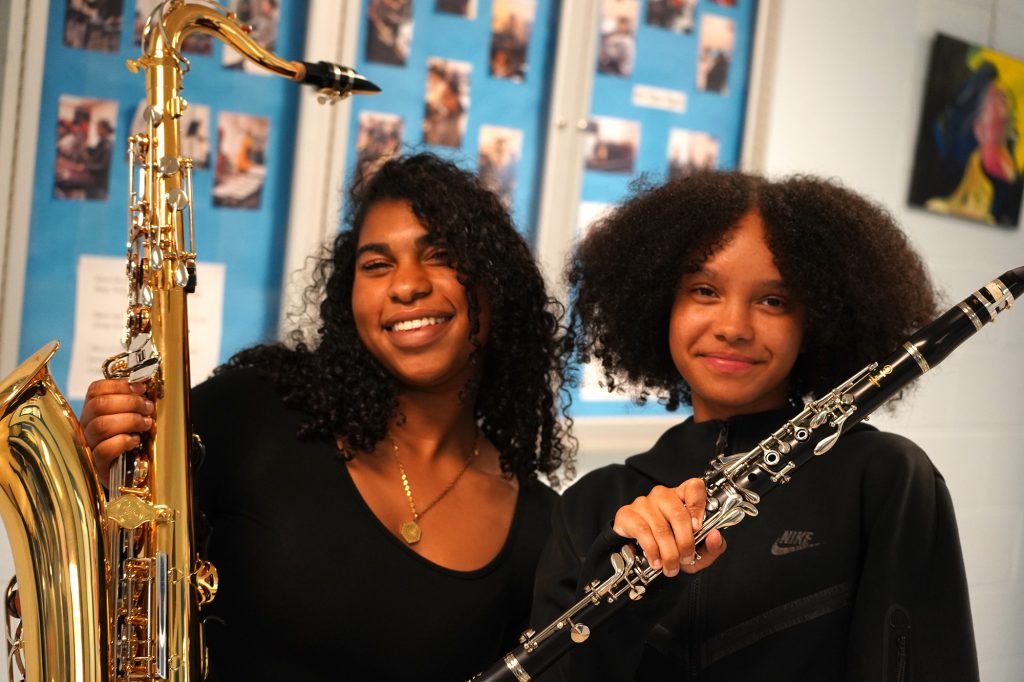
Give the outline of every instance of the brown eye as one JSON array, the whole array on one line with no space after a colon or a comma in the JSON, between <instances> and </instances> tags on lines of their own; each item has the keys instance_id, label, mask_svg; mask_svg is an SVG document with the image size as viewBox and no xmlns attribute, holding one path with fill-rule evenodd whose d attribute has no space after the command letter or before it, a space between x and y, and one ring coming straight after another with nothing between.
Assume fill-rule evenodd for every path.
<instances>
[{"instance_id":1,"label":"brown eye","mask_svg":"<svg viewBox=\"0 0 1024 682\"><path fill-rule=\"evenodd\" d=\"M389 266L388 265L387 261L379 260L370 260L362 262L358 266L359 271L367 272L379 271Z\"/></svg>"},{"instance_id":2,"label":"brown eye","mask_svg":"<svg viewBox=\"0 0 1024 682\"><path fill-rule=\"evenodd\" d=\"M700 285L692 288L691 290L693 294L700 298L712 298L717 295L714 289L708 286Z\"/></svg>"}]
</instances>

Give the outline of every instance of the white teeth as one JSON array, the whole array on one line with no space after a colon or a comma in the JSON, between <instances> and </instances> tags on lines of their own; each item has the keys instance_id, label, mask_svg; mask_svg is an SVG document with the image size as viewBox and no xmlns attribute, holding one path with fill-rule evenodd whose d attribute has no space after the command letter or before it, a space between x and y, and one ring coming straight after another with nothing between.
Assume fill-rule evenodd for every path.
<instances>
[{"instance_id":1,"label":"white teeth","mask_svg":"<svg viewBox=\"0 0 1024 682\"><path fill-rule=\"evenodd\" d=\"M406 331L421 328L430 325L440 324L444 322L445 318L435 317L427 317L399 322L391 326L391 330L396 331Z\"/></svg>"}]
</instances>

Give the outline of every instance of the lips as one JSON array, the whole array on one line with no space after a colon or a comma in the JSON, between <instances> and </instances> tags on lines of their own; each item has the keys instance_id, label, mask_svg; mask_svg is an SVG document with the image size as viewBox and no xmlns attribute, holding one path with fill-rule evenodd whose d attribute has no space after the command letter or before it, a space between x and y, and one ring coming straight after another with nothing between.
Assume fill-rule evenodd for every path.
<instances>
[{"instance_id":1,"label":"lips","mask_svg":"<svg viewBox=\"0 0 1024 682\"><path fill-rule=\"evenodd\" d=\"M738 374L748 371L752 368L761 363L761 361L747 356L731 353L699 353L698 356L706 366L715 371L728 374Z\"/></svg>"},{"instance_id":2,"label":"lips","mask_svg":"<svg viewBox=\"0 0 1024 682\"><path fill-rule=\"evenodd\" d=\"M385 325L384 328L388 331L401 332L410 331L423 328L429 326L443 324L449 320L452 316L427 316L395 322L390 325Z\"/></svg>"},{"instance_id":3,"label":"lips","mask_svg":"<svg viewBox=\"0 0 1024 682\"><path fill-rule=\"evenodd\" d=\"M430 345L444 334L448 327L448 323L454 318L453 314L434 311L411 311L388 318L382 326L388 339L395 347L406 350L414 350Z\"/></svg>"}]
</instances>

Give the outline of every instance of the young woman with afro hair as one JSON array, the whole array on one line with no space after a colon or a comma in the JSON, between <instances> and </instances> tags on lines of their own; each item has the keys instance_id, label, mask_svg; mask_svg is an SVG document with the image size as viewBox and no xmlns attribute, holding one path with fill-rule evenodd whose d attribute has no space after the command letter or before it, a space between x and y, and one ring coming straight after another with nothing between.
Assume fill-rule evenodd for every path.
<instances>
[{"instance_id":1,"label":"young woman with afro hair","mask_svg":"<svg viewBox=\"0 0 1024 682\"><path fill-rule=\"evenodd\" d=\"M220 572L220 588L206 630L213 667L220 680L354 680L467 679L510 650L526 625L536 561L550 530L551 510L558 496L536 477L540 473L557 485L556 472L572 468L573 450L564 413L562 308L547 295L538 267L499 199L473 175L435 157L423 154L385 161L371 178L353 187L348 224L319 263L317 281L306 300L319 306L312 342L304 329L288 344L261 345L243 351L192 392L192 423L208 450L197 481L199 503L211 526L208 556ZM135 434L153 427L150 406L123 381L99 381L91 386L81 419L99 469L106 469L114 456L138 443Z\"/></svg>"},{"instance_id":2,"label":"young woman with afro hair","mask_svg":"<svg viewBox=\"0 0 1024 682\"><path fill-rule=\"evenodd\" d=\"M621 520L650 508L653 491L661 498L682 480L702 476L716 455L747 452L798 412L804 401L824 394L871 362L884 357L938 313L935 293L921 261L891 217L880 207L835 183L807 176L774 181L738 172L707 171L640 191L593 226L576 250L568 272L575 303L572 323L581 360L601 363L608 386L633 389L638 400L658 399L669 409L691 406L692 416L662 434L649 451L587 474L564 493L539 569L531 626L539 630L580 598L582 582L607 576L607 550L621 544ZM905 438L861 424L760 502L758 517L724 531L730 547L712 569L652 586L644 600L620 611L563 659L547 679L732 681L741 680L978 680L978 670L964 568L950 494L925 452Z\"/></svg>"}]
</instances>

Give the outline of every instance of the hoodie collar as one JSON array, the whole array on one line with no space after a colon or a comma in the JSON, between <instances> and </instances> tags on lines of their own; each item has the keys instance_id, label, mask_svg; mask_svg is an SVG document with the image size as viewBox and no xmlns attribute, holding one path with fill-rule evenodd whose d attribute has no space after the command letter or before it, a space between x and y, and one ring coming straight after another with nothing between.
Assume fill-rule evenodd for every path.
<instances>
[{"instance_id":1,"label":"hoodie collar","mask_svg":"<svg viewBox=\"0 0 1024 682\"><path fill-rule=\"evenodd\" d=\"M718 454L716 444L724 430L727 436L726 454L734 454L748 451L799 412L798 408L787 406L783 408L764 412L737 416L727 420L711 420L699 423L694 422L692 417L666 431L649 451L626 459L626 465L651 478L661 485L674 486L691 477L701 475L707 469L711 459ZM701 469L695 472L695 465Z\"/></svg>"}]
</instances>

